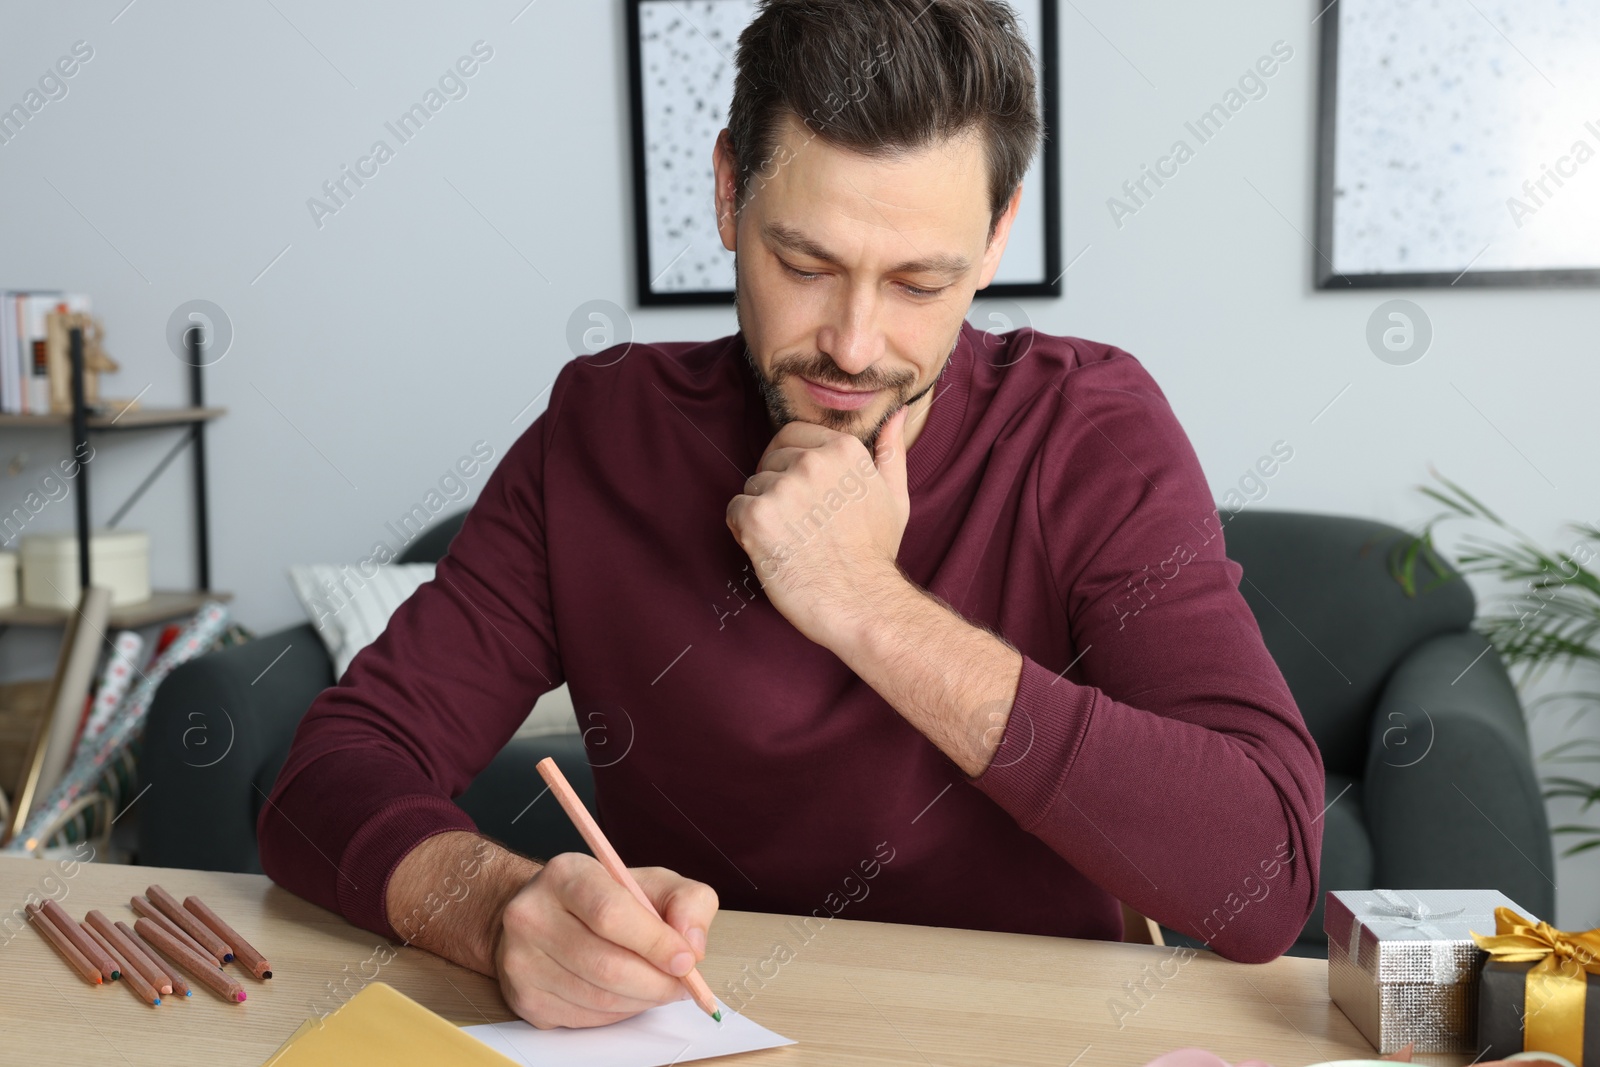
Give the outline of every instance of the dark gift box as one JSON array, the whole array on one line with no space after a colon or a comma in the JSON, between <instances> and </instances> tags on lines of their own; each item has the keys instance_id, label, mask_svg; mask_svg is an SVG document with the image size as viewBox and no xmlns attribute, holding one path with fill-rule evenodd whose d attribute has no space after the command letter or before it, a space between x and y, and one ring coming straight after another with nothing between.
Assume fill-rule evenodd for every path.
<instances>
[{"instance_id":1,"label":"dark gift box","mask_svg":"<svg viewBox=\"0 0 1600 1067\"><path fill-rule=\"evenodd\" d=\"M1542 923L1529 922L1513 911L1502 908L1496 910L1496 935L1475 937L1475 941L1490 954L1479 975L1478 1032L1480 1059L1497 1061L1523 1051L1556 1053L1579 1067L1600 1067L1600 959L1595 955L1600 930L1571 936Z\"/></svg>"},{"instance_id":2,"label":"dark gift box","mask_svg":"<svg viewBox=\"0 0 1600 1067\"><path fill-rule=\"evenodd\" d=\"M1524 1050L1524 1018L1527 974L1537 964L1533 962L1507 963L1487 961L1480 975L1479 1042L1483 1061L1501 1059ZM1586 974L1587 987L1581 1044L1583 1060L1574 1063L1600 1065L1600 974Z\"/></svg>"}]
</instances>

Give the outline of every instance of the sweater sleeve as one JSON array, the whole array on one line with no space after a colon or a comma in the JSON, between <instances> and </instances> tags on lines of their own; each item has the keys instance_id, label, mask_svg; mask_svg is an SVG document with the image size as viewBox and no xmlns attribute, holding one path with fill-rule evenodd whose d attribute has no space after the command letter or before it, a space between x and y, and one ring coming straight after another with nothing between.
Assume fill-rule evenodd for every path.
<instances>
[{"instance_id":1,"label":"sweater sleeve","mask_svg":"<svg viewBox=\"0 0 1600 1067\"><path fill-rule=\"evenodd\" d=\"M1321 758L1239 587L1243 568L1226 557L1220 521L1198 458L1162 393L1137 361L1124 357L1071 375L1038 488L1040 521L1078 659L1069 671L1025 655L1017 692L996 758L974 783L1032 833L1108 892L1153 920L1201 940L1229 959L1263 963L1292 945L1316 903L1324 780Z\"/></svg>"},{"instance_id":2,"label":"sweater sleeve","mask_svg":"<svg viewBox=\"0 0 1600 1067\"><path fill-rule=\"evenodd\" d=\"M492 472L432 578L397 608L380 637L356 655L338 684L321 692L300 723L285 763L257 820L263 871L289 890L383 936L395 937L384 908L387 880L402 858L425 838L444 831L475 829L469 817L452 802L512 737L540 695L564 681L550 606L542 498L543 468L552 416L562 395L558 382L549 407L513 444Z\"/></svg>"}]
</instances>

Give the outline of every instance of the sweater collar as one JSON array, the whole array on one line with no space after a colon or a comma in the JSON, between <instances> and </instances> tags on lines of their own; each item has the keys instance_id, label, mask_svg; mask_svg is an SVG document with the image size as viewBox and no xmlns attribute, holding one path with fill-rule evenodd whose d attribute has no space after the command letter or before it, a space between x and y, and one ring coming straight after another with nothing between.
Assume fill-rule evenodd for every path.
<instances>
[{"instance_id":1,"label":"sweater collar","mask_svg":"<svg viewBox=\"0 0 1600 1067\"><path fill-rule=\"evenodd\" d=\"M907 454L908 491L914 492L931 479L947 458L964 422L970 394L974 355L973 328L964 319L945 369L933 390L933 400L926 422ZM745 397L748 455L746 469L753 473L766 446L774 435L755 375L749 365L742 332L733 336L730 354L744 387Z\"/></svg>"},{"instance_id":2,"label":"sweater collar","mask_svg":"<svg viewBox=\"0 0 1600 1067\"><path fill-rule=\"evenodd\" d=\"M914 492L925 484L942 466L958 436L966 415L973 371L973 327L963 319L955 344L944 371L934 388L931 409L921 432L907 453L908 490Z\"/></svg>"}]
</instances>

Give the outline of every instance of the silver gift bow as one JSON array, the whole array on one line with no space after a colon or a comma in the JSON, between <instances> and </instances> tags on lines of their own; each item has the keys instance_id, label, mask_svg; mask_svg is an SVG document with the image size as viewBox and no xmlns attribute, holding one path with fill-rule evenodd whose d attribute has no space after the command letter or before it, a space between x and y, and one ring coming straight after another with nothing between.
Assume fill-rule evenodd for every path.
<instances>
[{"instance_id":1,"label":"silver gift bow","mask_svg":"<svg viewBox=\"0 0 1600 1067\"><path fill-rule=\"evenodd\" d=\"M1378 889L1371 892L1384 903L1364 907L1361 915L1353 916L1349 937L1348 954L1352 961L1359 960L1359 942L1363 919L1381 919L1394 925L1415 930L1425 938L1431 940L1444 940L1448 937L1434 922L1464 914L1467 909L1463 907L1445 911L1432 911L1425 902L1409 903L1391 890Z\"/></svg>"}]
</instances>

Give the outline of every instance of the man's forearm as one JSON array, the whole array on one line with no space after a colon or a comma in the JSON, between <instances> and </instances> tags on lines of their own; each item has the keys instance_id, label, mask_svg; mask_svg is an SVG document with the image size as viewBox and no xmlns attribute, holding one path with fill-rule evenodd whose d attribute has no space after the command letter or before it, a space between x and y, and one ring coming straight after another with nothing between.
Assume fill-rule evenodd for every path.
<instances>
[{"instance_id":1,"label":"man's forearm","mask_svg":"<svg viewBox=\"0 0 1600 1067\"><path fill-rule=\"evenodd\" d=\"M504 906L542 867L538 863L511 852L480 835L462 831L450 831L427 838L403 858L390 877L385 895L388 920L401 939L480 973L495 977L495 945Z\"/></svg>"},{"instance_id":2,"label":"man's forearm","mask_svg":"<svg viewBox=\"0 0 1600 1067\"><path fill-rule=\"evenodd\" d=\"M970 623L943 602L898 573L861 590L857 609L830 648L909 722L951 758L971 778L981 774L994 757L1014 703L1023 655L991 632Z\"/></svg>"}]
</instances>

